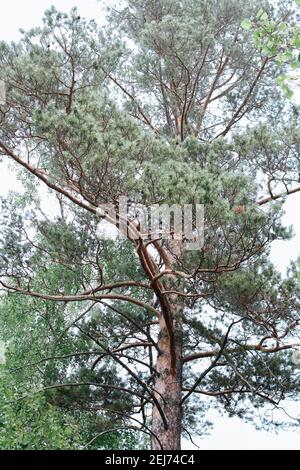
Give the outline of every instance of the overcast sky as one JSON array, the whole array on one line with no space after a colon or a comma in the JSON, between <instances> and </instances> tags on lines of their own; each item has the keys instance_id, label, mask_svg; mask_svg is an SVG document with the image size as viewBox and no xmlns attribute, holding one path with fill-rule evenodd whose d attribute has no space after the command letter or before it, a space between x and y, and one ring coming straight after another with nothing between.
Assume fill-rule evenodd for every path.
<instances>
[{"instance_id":1,"label":"overcast sky","mask_svg":"<svg viewBox=\"0 0 300 470\"><path fill-rule=\"evenodd\" d=\"M208 417L215 422L215 428L208 437L197 441L198 445L203 449L300 449L300 431L282 431L277 434L261 431L256 431L251 425L247 424L236 418L221 418L216 416L215 412L211 412ZM109 0L98 2L94 0L9 0L0 2L0 40L15 41L20 37L19 28L26 29L40 25L44 11L52 5L62 11L68 12L73 6L77 6L81 16L90 19L94 18L98 23L103 23L104 17L100 7L108 4ZM283 220L286 225L293 225L295 234L293 240L286 242L274 242L272 250L272 260L283 273L290 261L296 259L300 254L300 219L299 215L300 199L300 193L289 197L285 207L286 213ZM0 193L4 194L11 189L16 189L15 177L0 164ZM287 410L295 417L300 417L300 409L299 404L289 404ZM193 448L189 443L185 443L185 448Z\"/></svg>"}]
</instances>

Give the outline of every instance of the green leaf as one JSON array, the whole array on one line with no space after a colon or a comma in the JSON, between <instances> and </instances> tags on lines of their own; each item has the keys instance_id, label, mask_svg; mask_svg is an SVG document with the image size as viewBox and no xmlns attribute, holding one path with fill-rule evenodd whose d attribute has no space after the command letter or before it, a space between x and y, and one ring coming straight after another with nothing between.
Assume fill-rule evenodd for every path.
<instances>
[{"instance_id":1,"label":"green leaf","mask_svg":"<svg viewBox=\"0 0 300 470\"><path fill-rule=\"evenodd\" d=\"M293 40L293 44L296 48L300 48L300 35L298 34Z\"/></svg>"},{"instance_id":2,"label":"green leaf","mask_svg":"<svg viewBox=\"0 0 300 470\"><path fill-rule=\"evenodd\" d=\"M247 31L250 30L250 29L252 25L251 21L248 19L246 19L242 21L241 25L243 29Z\"/></svg>"},{"instance_id":3,"label":"green leaf","mask_svg":"<svg viewBox=\"0 0 300 470\"><path fill-rule=\"evenodd\" d=\"M264 13L264 10L262 9L260 9L257 14L256 17L256 18L260 18Z\"/></svg>"},{"instance_id":4,"label":"green leaf","mask_svg":"<svg viewBox=\"0 0 300 470\"><path fill-rule=\"evenodd\" d=\"M286 30L288 26L287 25L286 23L280 23L278 27L278 30L282 32Z\"/></svg>"},{"instance_id":5,"label":"green leaf","mask_svg":"<svg viewBox=\"0 0 300 470\"><path fill-rule=\"evenodd\" d=\"M293 97L294 93L290 88L288 85L284 84L283 83L282 88L283 92L286 97L290 99Z\"/></svg>"},{"instance_id":6,"label":"green leaf","mask_svg":"<svg viewBox=\"0 0 300 470\"><path fill-rule=\"evenodd\" d=\"M262 49L263 53L267 55L268 56L274 55L273 54L273 52L271 48L270 48L266 45L262 47Z\"/></svg>"},{"instance_id":7,"label":"green leaf","mask_svg":"<svg viewBox=\"0 0 300 470\"><path fill-rule=\"evenodd\" d=\"M285 80L286 80L286 76L285 75L281 75L276 78L276 83L280 86L282 86Z\"/></svg>"},{"instance_id":8,"label":"green leaf","mask_svg":"<svg viewBox=\"0 0 300 470\"><path fill-rule=\"evenodd\" d=\"M268 15L265 11L260 17L261 20L263 21L267 21L268 19Z\"/></svg>"},{"instance_id":9,"label":"green leaf","mask_svg":"<svg viewBox=\"0 0 300 470\"><path fill-rule=\"evenodd\" d=\"M300 5L300 0L294 0L297 5Z\"/></svg>"},{"instance_id":10,"label":"green leaf","mask_svg":"<svg viewBox=\"0 0 300 470\"><path fill-rule=\"evenodd\" d=\"M289 87L288 89L285 90L285 95L286 93L287 98L292 98L294 95L293 89L292 91Z\"/></svg>"}]
</instances>

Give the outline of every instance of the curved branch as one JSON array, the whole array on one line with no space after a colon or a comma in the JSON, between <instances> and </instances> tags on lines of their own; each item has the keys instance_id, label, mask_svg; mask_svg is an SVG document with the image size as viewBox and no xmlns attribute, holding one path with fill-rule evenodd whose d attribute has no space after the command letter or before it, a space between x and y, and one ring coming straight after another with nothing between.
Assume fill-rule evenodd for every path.
<instances>
[{"instance_id":1,"label":"curved branch","mask_svg":"<svg viewBox=\"0 0 300 470\"><path fill-rule=\"evenodd\" d=\"M10 286L0 279L0 284L6 289L14 293L16 293L46 300L58 302L76 302L90 300L94 301L97 300L108 299L115 300L119 300L127 302L132 303L154 313L155 315L159 315L156 309L148 304L128 296L119 294L98 294L100 295L91 294L67 295L60 294L60 295L43 294L38 292L27 291L15 286Z\"/></svg>"},{"instance_id":2,"label":"curved branch","mask_svg":"<svg viewBox=\"0 0 300 470\"><path fill-rule=\"evenodd\" d=\"M238 320L233 322L232 322L228 329L223 341L223 343L216 357L209 367L202 373L190 390L183 398L181 402L182 405L189 397L194 391L203 379L216 365L218 361L222 355L226 346L229 336L231 330L233 326L239 323L245 319L246 318L242 318Z\"/></svg>"},{"instance_id":3,"label":"curved branch","mask_svg":"<svg viewBox=\"0 0 300 470\"><path fill-rule=\"evenodd\" d=\"M168 429L168 424L165 415L161 406L154 393L149 388L147 384L139 378L137 374L134 372L116 356L113 352L108 349L101 343L91 335L77 325L76 325L79 330L84 334L91 339L103 349L107 355L108 355L122 367L132 376L135 380L149 395L153 400L160 414L166 430Z\"/></svg>"},{"instance_id":4,"label":"curved branch","mask_svg":"<svg viewBox=\"0 0 300 470\"><path fill-rule=\"evenodd\" d=\"M11 150L7 147L0 141L0 148L4 153L4 155L11 157L15 161L26 169L32 174L42 181L50 188L66 197L71 201L82 208L83 208L96 215L97 213L97 208L86 202L82 201L71 194L70 193L51 181L47 175L42 171L25 161L19 157Z\"/></svg>"},{"instance_id":5,"label":"curved branch","mask_svg":"<svg viewBox=\"0 0 300 470\"><path fill-rule=\"evenodd\" d=\"M104 431L103 431L95 436L94 438L85 445L85 448L89 446L100 437L103 435L113 432L116 432L120 430L128 430L130 429L145 433L145 434L149 435L150 434L137 426L129 425L130 426L125 426L114 428ZM161 446L160 440L159 442L160 446ZM157 438L156 434L155 437L156 438Z\"/></svg>"},{"instance_id":6,"label":"curved branch","mask_svg":"<svg viewBox=\"0 0 300 470\"><path fill-rule=\"evenodd\" d=\"M275 353L284 350L300 347L300 343L291 344L287 345L277 346L273 348L264 348L260 343L256 345L246 345L240 348L232 348L227 350L228 353L234 353L246 351L257 351L265 353ZM215 356L220 353L216 349L215 351L201 352L196 353L186 356L182 358L183 363L189 362L197 359L201 359Z\"/></svg>"},{"instance_id":7,"label":"curved branch","mask_svg":"<svg viewBox=\"0 0 300 470\"><path fill-rule=\"evenodd\" d=\"M141 429L144 427L148 432L145 434L151 435L157 440L162 450L163 450L163 448L161 442L157 436L146 424L141 422L137 419L122 412L114 410L104 407L98 407L98 405L95 409L95 406L93 409L106 411L106 412L114 414L119 415L126 418L126 417L136 422L142 426L140 429L141 432L145 432Z\"/></svg>"}]
</instances>

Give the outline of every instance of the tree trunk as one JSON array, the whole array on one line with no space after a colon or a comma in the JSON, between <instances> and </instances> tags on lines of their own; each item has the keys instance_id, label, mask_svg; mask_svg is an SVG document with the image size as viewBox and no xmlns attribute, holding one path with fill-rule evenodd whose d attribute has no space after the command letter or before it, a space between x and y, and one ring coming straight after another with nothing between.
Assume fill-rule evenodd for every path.
<instances>
[{"instance_id":1,"label":"tree trunk","mask_svg":"<svg viewBox=\"0 0 300 470\"><path fill-rule=\"evenodd\" d=\"M154 383L154 393L164 413L167 422L167 426L163 421L157 406L153 405L152 418L152 450L181 450L182 418L182 409L181 405L182 393L182 316L184 305L183 298L175 294L168 295L169 315L172 321L172 327L175 340L175 368L172 362L170 338L163 314L159 317L159 323L160 331L158 337L158 346L160 353L157 357L156 366L157 374ZM170 269L183 254L183 240L174 239L169 241L169 251L165 251L164 258L165 266ZM167 277L166 286L166 290L180 289L181 281L173 275Z\"/></svg>"},{"instance_id":2,"label":"tree trunk","mask_svg":"<svg viewBox=\"0 0 300 470\"><path fill-rule=\"evenodd\" d=\"M152 418L152 450L161 450L161 445L164 450L179 450L181 446L182 415L181 410L182 378L182 360L181 362L182 350L180 324L175 329L175 338L176 364L175 369L172 369L171 364L170 344L168 332L163 317L160 318L160 331L158 339L158 347L162 353L157 357L156 368L158 375L154 383L155 395L161 406L167 421L167 429L163 422L161 415L155 405L153 405Z\"/></svg>"}]
</instances>

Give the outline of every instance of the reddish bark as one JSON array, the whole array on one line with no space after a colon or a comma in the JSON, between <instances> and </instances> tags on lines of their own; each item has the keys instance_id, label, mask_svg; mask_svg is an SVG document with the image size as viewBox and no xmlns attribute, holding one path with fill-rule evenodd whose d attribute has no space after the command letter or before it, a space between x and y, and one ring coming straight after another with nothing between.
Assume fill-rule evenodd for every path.
<instances>
[{"instance_id":1,"label":"reddish bark","mask_svg":"<svg viewBox=\"0 0 300 470\"><path fill-rule=\"evenodd\" d=\"M170 335L165 321L165 317L161 314L159 321L160 330L158 338L158 346L160 353L157 358L156 366L157 374L154 385L155 395L165 415L167 423L167 429L164 424L156 406L153 404L152 421L152 450L161 450L158 440L153 436L157 436L164 450L179 450L181 446L182 418L182 409L181 405L182 391L182 321L183 303L182 298L175 294L168 295L169 317L172 323L172 346L171 344ZM182 240L174 240L169 241L169 252L165 251L164 260L166 268L172 268L178 258L183 255L183 244ZM176 289L178 282L174 276L170 276L166 284L167 289ZM175 366L174 363L174 352L175 354Z\"/></svg>"},{"instance_id":2,"label":"reddish bark","mask_svg":"<svg viewBox=\"0 0 300 470\"><path fill-rule=\"evenodd\" d=\"M155 390L155 395L163 410L167 420L168 428L166 429L156 406L153 406L152 419L152 431L158 438L164 450L179 450L181 443L181 425L182 417L181 408L182 378L182 362L181 358L182 352L181 337L180 330L175 333L176 341L176 364L175 369L171 367L170 343L168 332L163 317L160 318L160 331L158 340L158 344L161 354L157 356L156 369L159 375L156 378L154 386ZM152 450L161 450L158 440L153 435L152 442Z\"/></svg>"}]
</instances>

